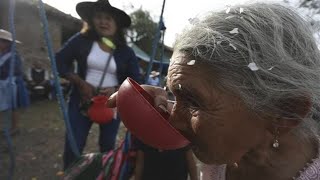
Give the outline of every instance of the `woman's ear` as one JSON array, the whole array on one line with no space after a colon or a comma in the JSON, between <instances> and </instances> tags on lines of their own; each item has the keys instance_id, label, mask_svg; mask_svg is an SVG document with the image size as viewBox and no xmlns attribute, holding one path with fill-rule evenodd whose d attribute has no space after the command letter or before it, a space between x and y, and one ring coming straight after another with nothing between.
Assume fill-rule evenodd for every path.
<instances>
[{"instance_id":1,"label":"woman's ear","mask_svg":"<svg viewBox=\"0 0 320 180\"><path fill-rule=\"evenodd\" d=\"M297 127L310 112L312 107L312 102L310 96L304 95L302 96L297 96L293 98L288 98L279 102L278 107L281 111L278 117L274 119L272 123L273 129L277 128L280 134L280 135L288 133L288 132Z\"/></svg>"}]
</instances>

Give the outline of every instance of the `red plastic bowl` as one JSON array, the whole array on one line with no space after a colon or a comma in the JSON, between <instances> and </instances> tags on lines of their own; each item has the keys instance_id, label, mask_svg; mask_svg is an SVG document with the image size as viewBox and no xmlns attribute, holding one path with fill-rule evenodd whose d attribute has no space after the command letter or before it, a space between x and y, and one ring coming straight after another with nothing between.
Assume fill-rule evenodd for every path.
<instances>
[{"instance_id":1,"label":"red plastic bowl","mask_svg":"<svg viewBox=\"0 0 320 180\"><path fill-rule=\"evenodd\" d=\"M118 91L117 102L117 106L120 117L124 124L130 132L144 143L149 145L155 148L163 150L167 150L178 149L187 146L190 142L175 129L170 125L165 116L161 114L154 108L153 103L153 98L136 82L130 78L127 78L120 87Z\"/></svg>"}]
</instances>

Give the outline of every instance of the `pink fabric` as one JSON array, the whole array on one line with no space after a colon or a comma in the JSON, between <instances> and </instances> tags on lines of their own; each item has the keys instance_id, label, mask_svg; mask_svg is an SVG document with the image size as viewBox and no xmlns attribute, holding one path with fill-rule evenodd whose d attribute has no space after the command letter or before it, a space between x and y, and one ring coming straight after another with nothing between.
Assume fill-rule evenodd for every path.
<instances>
[{"instance_id":1,"label":"pink fabric","mask_svg":"<svg viewBox=\"0 0 320 180\"><path fill-rule=\"evenodd\" d=\"M299 176L292 179L299 180L320 180L320 148L319 150L318 157L312 160L312 161L306 168L301 171ZM224 165L219 166L211 165L203 165L201 170L202 176L203 177L199 180L226 180L226 166Z\"/></svg>"}]
</instances>

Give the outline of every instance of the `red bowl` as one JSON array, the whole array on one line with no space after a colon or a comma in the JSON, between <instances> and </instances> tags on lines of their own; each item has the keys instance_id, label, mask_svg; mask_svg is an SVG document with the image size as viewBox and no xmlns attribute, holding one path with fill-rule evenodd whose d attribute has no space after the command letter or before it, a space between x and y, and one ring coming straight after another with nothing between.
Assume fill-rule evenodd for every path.
<instances>
[{"instance_id":1,"label":"red bowl","mask_svg":"<svg viewBox=\"0 0 320 180\"><path fill-rule=\"evenodd\" d=\"M168 120L168 116L160 113L154 108L153 104L153 100L152 96L147 93L139 84L130 78L127 78L122 84L118 90L117 103L117 108L121 119L130 132L144 143L158 149L164 150L168 150L177 149L187 146L190 142L183 136L174 128L169 124Z\"/></svg>"}]
</instances>

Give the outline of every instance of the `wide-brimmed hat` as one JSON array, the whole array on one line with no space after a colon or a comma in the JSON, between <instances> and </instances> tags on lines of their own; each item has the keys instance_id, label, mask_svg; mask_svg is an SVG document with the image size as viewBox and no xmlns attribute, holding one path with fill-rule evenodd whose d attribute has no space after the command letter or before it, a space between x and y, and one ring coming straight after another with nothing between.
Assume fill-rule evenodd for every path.
<instances>
[{"instance_id":1,"label":"wide-brimmed hat","mask_svg":"<svg viewBox=\"0 0 320 180\"><path fill-rule=\"evenodd\" d=\"M78 14L83 20L88 21L91 17L92 16L94 11L97 10L105 11L106 12L112 14L116 17L119 22L118 23L121 28L126 28L130 26L131 24L131 20L130 16L123 11L115 7L111 6L111 5L108 0L99 0L95 2L84 1L86 2L81 2L76 5L76 10Z\"/></svg>"},{"instance_id":2,"label":"wide-brimmed hat","mask_svg":"<svg viewBox=\"0 0 320 180\"><path fill-rule=\"evenodd\" d=\"M9 32L3 29L0 29L0 39L2 39L12 42L13 41L12 36L13 35ZM17 40L15 40L15 42L20 44L21 42Z\"/></svg>"},{"instance_id":3,"label":"wide-brimmed hat","mask_svg":"<svg viewBox=\"0 0 320 180\"><path fill-rule=\"evenodd\" d=\"M160 73L156 71L151 71L150 75L148 76L153 77L155 77L160 75Z\"/></svg>"}]
</instances>

